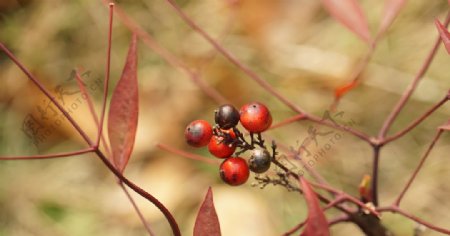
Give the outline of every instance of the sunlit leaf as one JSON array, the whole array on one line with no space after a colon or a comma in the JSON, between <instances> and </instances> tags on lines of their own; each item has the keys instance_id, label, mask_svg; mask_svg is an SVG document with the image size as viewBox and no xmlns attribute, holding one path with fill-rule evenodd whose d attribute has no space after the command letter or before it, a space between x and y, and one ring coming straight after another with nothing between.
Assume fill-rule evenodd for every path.
<instances>
[{"instance_id":1,"label":"sunlit leaf","mask_svg":"<svg viewBox=\"0 0 450 236\"><path fill-rule=\"evenodd\" d=\"M330 234L328 223L326 219L323 211L320 206L319 201L317 195L313 190L309 183L301 176L300 182L303 192L307 204L308 210L308 216L305 228L301 236L329 236Z\"/></svg>"},{"instance_id":2,"label":"sunlit leaf","mask_svg":"<svg viewBox=\"0 0 450 236\"><path fill-rule=\"evenodd\" d=\"M450 54L450 34L446 27L438 20L436 18L435 23L438 30L442 41L448 53Z\"/></svg>"},{"instance_id":3,"label":"sunlit leaf","mask_svg":"<svg viewBox=\"0 0 450 236\"><path fill-rule=\"evenodd\" d=\"M130 45L125 65L120 79L113 93L110 105L108 127L108 131L113 157L113 163L119 171L123 172L130 158L134 144L138 119L138 94L137 71L137 39L136 35L133 35Z\"/></svg>"},{"instance_id":4,"label":"sunlit leaf","mask_svg":"<svg viewBox=\"0 0 450 236\"><path fill-rule=\"evenodd\" d=\"M322 0L324 6L327 11L337 20L361 38L368 43L372 42L371 36L368 25L367 20L361 8L356 0Z\"/></svg>"},{"instance_id":5,"label":"sunlit leaf","mask_svg":"<svg viewBox=\"0 0 450 236\"><path fill-rule=\"evenodd\" d=\"M213 198L213 194L211 188L209 188L202 205L198 213L194 228L193 236L221 236L220 226L217 214L214 205Z\"/></svg>"},{"instance_id":6,"label":"sunlit leaf","mask_svg":"<svg viewBox=\"0 0 450 236\"><path fill-rule=\"evenodd\" d=\"M402 9L406 2L406 0L386 0L382 17L379 29L379 33L381 34L385 32L390 26L397 16L401 9Z\"/></svg>"}]
</instances>

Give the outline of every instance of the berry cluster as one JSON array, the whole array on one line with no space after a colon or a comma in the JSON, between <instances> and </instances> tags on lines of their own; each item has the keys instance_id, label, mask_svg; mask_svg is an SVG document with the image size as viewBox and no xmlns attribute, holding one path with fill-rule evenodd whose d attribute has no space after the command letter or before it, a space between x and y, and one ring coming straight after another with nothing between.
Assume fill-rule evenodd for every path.
<instances>
[{"instance_id":1,"label":"berry cluster","mask_svg":"<svg viewBox=\"0 0 450 236\"><path fill-rule=\"evenodd\" d=\"M257 102L253 102L245 105L238 111L234 106L227 104L220 106L215 112L215 125L211 126L206 120L196 120L190 123L186 128L185 133L185 137L188 144L194 147L201 147L208 146L209 153L218 158L225 159L220 166L220 175L222 180L228 184L234 186L240 185L246 182L249 177L249 172L260 173L264 173L269 169L273 158L267 150L264 144L261 133L267 130L270 126L272 122L272 117L269 110L264 104ZM247 142L243 135L237 127L239 123L249 132L251 141ZM248 162L239 155L251 150L251 155ZM236 152L237 148L241 149Z\"/></svg>"}]
</instances>

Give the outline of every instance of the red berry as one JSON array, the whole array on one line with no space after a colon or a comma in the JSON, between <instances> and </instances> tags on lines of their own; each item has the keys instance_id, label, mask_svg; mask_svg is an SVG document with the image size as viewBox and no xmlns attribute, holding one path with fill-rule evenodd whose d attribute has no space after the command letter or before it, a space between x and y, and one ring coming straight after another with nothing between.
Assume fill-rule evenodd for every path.
<instances>
[{"instance_id":1,"label":"red berry","mask_svg":"<svg viewBox=\"0 0 450 236\"><path fill-rule=\"evenodd\" d=\"M203 120L195 120L188 125L185 130L185 138L188 144L195 147L199 147L206 146L209 142L213 134L213 131L211 126L207 121Z\"/></svg>"},{"instance_id":2,"label":"red berry","mask_svg":"<svg viewBox=\"0 0 450 236\"><path fill-rule=\"evenodd\" d=\"M220 175L222 180L228 184L233 186L237 186L245 183L249 177L249 169L247 163L243 158L237 157L230 157L223 162L220 167Z\"/></svg>"},{"instance_id":3,"label":"red berry","mask_svg":"<svg viewBox=\"0 0 450 236\"><path fill-rule=\"evenodd\" d=\"M272 117L268 108L264 105L258 102L252 102L241 107L240 112L240 121L244 128L253 133L259 133L264 131L268 129L272 122Z\"/></svg>"},{"instance_id":4,"label":"red berry","mask_svg":"<svg viewBox=\"0 0 450 236\"><path fill-rule=\"evenodd\" d=\"M227 104L220 106L215 112L215 120L216 124L218 124L220 128L225 129L229 129L236 126L238 124L239 120L239 113L235 107L231 105Z\"/></svg>"},{"instance_id":5,"label":"red berry","mask_svg":"<svg viewBox=\"0 0 450 236\"><path fill-rule=\"evenodd\" d=\"M208 149L210 153L219 158L226 158L231 156L234 152L236 148L236 145L232 143L227 141L224 137L213 135L208 145Z\"/></svg>"}]
</instances>

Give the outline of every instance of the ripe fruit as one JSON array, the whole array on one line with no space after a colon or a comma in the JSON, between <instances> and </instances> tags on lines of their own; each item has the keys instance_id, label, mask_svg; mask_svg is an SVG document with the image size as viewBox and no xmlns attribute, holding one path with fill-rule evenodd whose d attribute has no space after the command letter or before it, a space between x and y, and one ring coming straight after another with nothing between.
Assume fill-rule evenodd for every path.
<instances>
[{"instance_id":1,"label":"ripe fruit","mask_svg":"<svg viewBox=\"0 0 450 236\"><path fill-rule=\"evenodd\" d=\"M246 182L249 177L249 169L247 163L243 158L237 157L230 157L223 162L220 167L220 175L222 180L228 184L233 186L237 186L242 184Z\"/></svg>"},{"instance_id":2,"label":"ripe fruit","mask_svg":"<svg viewBox=\"0 0 450 236\"><path fill-rule=\"evenodd\" d=\"M265 172L270 168L271 162L271 157L269 153L266 149L254 149L251 156L249 160L249 169L253 172L257 173L261 173Z\"/></svg>"},{"instance_id":3,"label":"ripe fruit","mask_svg":"<svg viewBox=\"0 0 450 236\"><path fill-rule=\"evenodd\" d=\"M208 145L208 149L210 153L219 158L226 158L231 156L234 152L236 148L236 145L231 143L232 142L226 142L230 140L226 140L224 137L216 136L218 135L213 135Z\"/></svg>"},{"instance_id":4,"label":"ripe fruit","mask_svg":"<svg viewBox=\"0 0 450 236\"><path fill-rule=\"evenodd\" d=\"M211 126L207 121L203 120L195 120L188 125L185 130L185 138L188 144L195 147L199 147L206 146L209 142L213 134L213 131Z\"/></svg>"},{"instance_id":5,"label":"ripe fruit","mask_svg":"<svg viewBox=\"0 0 450 236\"><path fill-rule=\"evenodd\" d=\"M238 124L239 120L239 113L235 107L231 105L227 104L220 106L215 112L215 120L216 124L218 124L220 128L225 129L229 129L236 126Z\"/></svg>"},{"instance_id":6,"label":"ripe fruit","mask_svg":"<svg viewBox=\"0 0 450 236\"><path fill-rule=\"evenodd\" d=\"M240 121L244 128L253 133L259 133L264 131L268 129L272 122L272 117L268 108L264 105L258 102L253 102L243 106L240 110Z\"/></svg>"}]
</instances>

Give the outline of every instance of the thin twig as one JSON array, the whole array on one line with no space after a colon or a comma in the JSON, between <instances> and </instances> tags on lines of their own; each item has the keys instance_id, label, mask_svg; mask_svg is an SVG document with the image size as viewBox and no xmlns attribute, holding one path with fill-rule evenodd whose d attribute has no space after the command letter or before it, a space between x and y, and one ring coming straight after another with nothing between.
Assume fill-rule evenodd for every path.
<instances>
[{"instance_id":1,"label":"thin twig","mask_svg":"<svg viewBox=\"0 0 450 236\"><path fill-rule=\"evenodd\" d=\"M412 174L410 178L405 186L395 201L393 205L398 207L406 192L409 188L419 172L422 168L423 165L427 159L430 153L434 147L436 143L444 131L445 130L439 129L433 139L420 161L418 165Z\"/></svg>"},{"instance_id":2,"label":"thin twig","mask_svg":"<svg viewBox=\"0 0 450 236\"><path fill-rule=\"evenodd\" d=\"M335 198L337 199L341 199L347 200L359 206L359 207L367 209L370 212L374 215L378 217L380 217L380 215L378 212L371 208L366 205L359 200L352 196L340 190L334 189L334 188L327 185L320 184L316 183L310 182L310 184L318 188L325 189L323 190L331 191L337 194L339 196Z\"/></svg>"},{"instance_id":3,"label":"thin twig","mask_svg":"<svg viewBox=\"0 0 450 236\"><path fill-rule=\"evenodd\" d=\"M378 208L377 210L380 212L388 212L397 213L402 215L414 221L415 222L420 224L428 228L441 233L445 234L450 235L450 230L443 228L437 226L420 218L409 213L403 210L398 207L394 206L389 206L391 207L386 207Z\"/></svg>"},{"instance_id":4,"label":"thin twig","mask_svg":"<svg viewBox=\"0 0 450 236\"><path fill-rule=\"evenodd\" d=\"M410 131L431 115L434 112L448 101L448 97L446 94L446 96L431 108L415 120L408 125L402 130L393 135L382 140L382 144L385 144L395 140L401 137Z\"/></svg>"},{"instance_id":5,"label":"thin twig","mask_svg":"<svg viewBox=\"0 0 450 236\"><path fill-rule=\"evenodd\" d=\"M137 205L135 201L129 192L121 181L118 181L118 183L132 205L139 217L146 230L150 236L154 236L155 235L150 226L144 217L142 213Z\"/></svg>"},{"instance_id":6,"label":"thin twig","mask_svg":"<svg viewBox=\"0 0 450 236\"><path fill-rule=\"evenodd\" d=\"M101 111L99 124L97 136L96 141L96 146L98 146L99 145L103 130L103 124L104 124L106 108L108 92L110 76L111 58L112 36L113 21L114 7L114 3L109 3L109 24L108 37L107 56L105 73L105 77L103 93L103 98Z\"/></svg>"},{"instance_id":7,"label":"thin twig","mask_svg":"<svg viewBox=\"0 0 450 236\"><path fill-rule=\"evenodd\" d=\"M305 225L306 225L307 221L307 219L305 220L294 226L294 227L282 234L282 236L289 236L295 233L299 230Z\"/></svg>"},{"instance_id":8,"label":"thin twig","mask_svg":"<svg viewBox=\"0 0 450 236\"><path fill-rule=\"evenodd\" d=\"M73 118L73 117L68 114L68 113L43 84L36 78L31 73L9 50L4 44L0 42L0 48L23 72L38 88L46 97L50 99L51 103L55 105L56 107L76 130L81 136L89 145L89 146L93 146L93 143L89 137L86 133Z\"/></svg>"},{"instance_id":9,"label":"thin twig","mask_svg":"<svg viewBox=\"0 0 450 236\"><path fill-rule=\"evenodd\" d=\"M373 139L368 135L360 131L353 129L353 128L341 125L328 121L324 120L323 118L319 117L309 114L305 114L305 119L331 128L349 133L365 141L370 144L374 143L373 142Z\"/></svg>"},{"instance_id":10,"label":"thin twig","mask_svg":"<svg viewBox=\"0 0 450 236\"><path fill-rule=\"evenodd\" d=\"M168 209L157 199L154 196L142 189L126 178L110 163L108 159L101 151L93 142L89 137L84 130L82 130L78 123L71 117L42 84L39 80L37 80L9 50L0 41L0 47L11 60L17 65L38 88L44 95L48 97L51 101L70 123L86 142L93 150L102 161L116 176L118 178L137 193L148 200L158 208L163 214L168 221L175 236L180 236L181 234L177 223L172 215Z\"/></svg>"},{"instance_id":11,"label":"thin twig","mask_svg":"<svg viewBox=\"0 0 450 236\"><path fill-rule=\"evenodd\" d=\"M140 26L131 18L118 6L116 6L115 10L119 18L127 28L137 35L147 47L163 58L168 64L186 74L190 78L192 82L198 86L205 94L219 104L229 103L225 97L212 87L202 80L200 74L190 68L183 62L166 49L162 47L157 43L155 39Z\"/></svg>"},{"instance_id":12,"label":"thin twig","mask_svg":"<svg viewBox=\"0 0 450 236\"><path fill-rule=\"evenodd\" d=\"M378 206L378 182L379 166L380 152L381 146L373 146L373 157L372 172L371 185L371 189L372 201L375 206Z\"/></svg>"},{"instance_id":13,"label":"thin twig","mask_svg":"<svg viewBox=\"0 0 450 236\"><path fill-rule=\"evenodd\" d=\"M182 236L180 231L177 223L175 219L168 209L156 198L152 195L141 188L125 177L120 171L116 169L113 165L100 149L96 149L95 152L100 159L117 178L124 183L134 191L154 204L163 214L168 221L170 225L173 232L174 236Z\"/></svg>"},{"instance_id":14,"label":"thin twig","mask_svg":"<svg viewBox=\"0 0 450 236\"><path fill-rule=\"evenodd\" d=\"M65 157L69 157L73 156L80 155L92 152L94 152L94 148L87 148L82 150L67 152L52 154L37 155L17 156L4 156L0 157L0 160L34 160L49 159Z\"/></svg>"},{"instance_id":15,"label":"thin twig","mask_svg":"<svg viewBox=\"0 0 450 236\"><path fill-rule=\"evenodd\" d=\"M81 78L78 71L76 71L75 74L75 78L78 86L81 92L86 98L88 105L89 110L94 121L96 126L97 126L97 130L100 125L99 123L99 119L96 111L95 110L94 105L92 99L90 95L87 91L85 87L82 82ZM109 156L111 153L109 146L103 133L102 131L100 138L101 136L101 141L104 146L106 151Z\"/></svg>"},{"instance_id":16,"label":"thin twig","mask_svg":"<svg viewBox=\"0 0 450 236\"><path fill-rule=\"evenodd\" d=\"M405 91L383 124L382 128L380 130L378 137L380 138L384 138L392 124L401 111L404 107L411 96L417 87L419 83L430 66L432 62L441 43L441 39L439 35L438 35L432 48L425 60L425 61L419 70L414 79ZM446 17L444 24L447 28L450 22L450 10Z\"/></svg>"},{"instance_id":17,"label":"thin twig","mask_svg":"<svg viewBox=\"0 0 450 236\"><path fill-rule=\"evenodd\" d=\"M259 76L251 69L247 66L240 62L232 53L227 50L215 40L192 20L188 15L184 13L180 7L172 0L166 0L168 3L175 11L192 29L198 33L207 41L219 52L227 59L233 64L246 74L253 80L263 88L292 110L298 113L306 116L306 119L340 130L350 133L368 142L372 142L369 136L359 131L354 130L350 128L346 128L332 123L328 123L313 115L307 113L301 108L292 102L280 93L271 85Z\"/></svg>"},{"instance_id":18,"label":"thin twig","mask_svg":"<svg viewBox=\"0 0 450 236\"><path fill-rule=\"evenodd\" d=\"M178 155L191 159L203 162L209 164L213 165L217 165L220 163L214 160L210 159L209 159L199 155L194 154L177 149L168 145L161 143L157 143L156 146L161 149L172 153Z\"/></svg>"}]
</instances>

